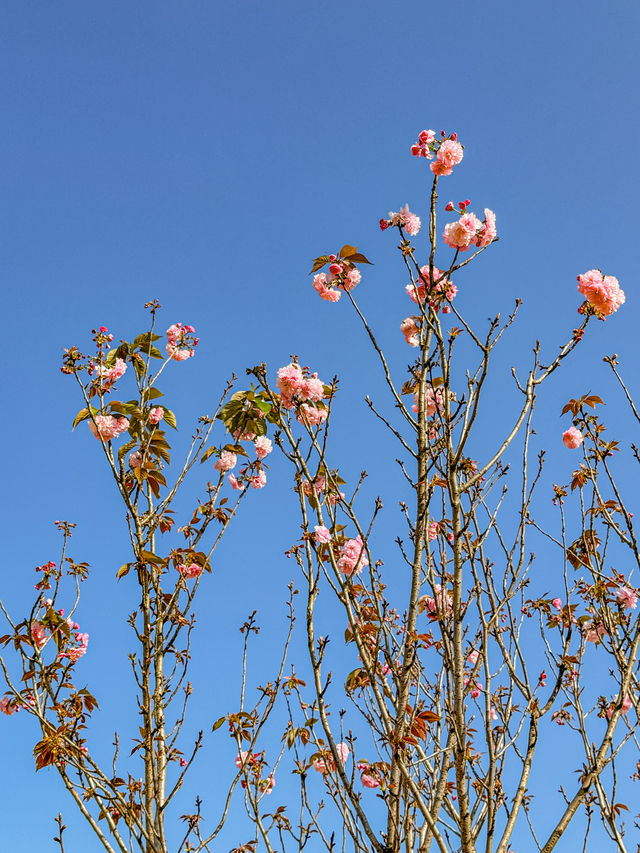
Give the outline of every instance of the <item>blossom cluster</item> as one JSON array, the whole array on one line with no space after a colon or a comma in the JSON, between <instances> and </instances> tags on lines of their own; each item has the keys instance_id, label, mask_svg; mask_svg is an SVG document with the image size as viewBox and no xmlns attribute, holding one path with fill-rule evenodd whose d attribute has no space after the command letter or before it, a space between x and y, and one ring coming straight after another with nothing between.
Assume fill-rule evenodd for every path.
<instances>
[{"instance_id":1,"label":"blossom cluster","mask_svg":"<svg viewBox=\"0 0 640 853\"><path fill-rule=\"evenodd\" d=\"M490 245L497 236L495 213L486 207L484 223L472 212L463 212L458 220L445 226L443 237L446 244L459 251L467 251L471 245L481 248Z\"/></svg>"},{"instance_id":2,"label":"blossom cluster","mask_svg":"<svg viewBox=\"0 0 640 853\"><path fill-rule=\"evenodd\" d=\"M447 303L453 300L457 294L457 288L439 268L433 266L433 283L430 274L429 264L421 267L418 285L411 283L406 285L406 292L414 303L423 305L428 300L431 307L435 310L442 308L442 314L449 313L451 309Z\"/></svg>"},{"instance_id":3,"label":"blossom cluster","mask_svg":"<svg viewBox=\"0 0 640 853\"><path fill-rule=\"evenodd\" d=\"M261 778L264 761L264 753L254 753L252 754L242 749L239 754L235 759L235 764L238 769L244 771L248 776L249 772L265 794L270 795L276 784L275 774L271 773L263 779ZM247 782L245 778L241 782L242 787L246 788Z\"/></svg>"},{"instance_id":4,"label":"blossom cluster","mask_svg":"<svg viewBox=\"0 0 640 853\"><path fill-rule=\"evenodd\" d=\"M313 280L313 287L323 300L335 303L340 300L343 291L350 292L361 282L361 272L352 264L343 260L339 262L334 261L330 264L328 274L323 272L316 274ZM336 255L331 257L336 259Z\"/></svg>"},{"instance_id":5,"label":"blossom cluster","mask_svg":"<svg viewBox=\"0 0 640 853\"><path fill-rule=\"evenodd\" d=\"M170 326L166 331L167 342L166 347L166 351L172 360L179 361L184 361L193 356L199 339L194 337L195 327L178 323Z\"/></svg>"},{"instance_id":6,"label":"blossom cluster","mask_svg":"<svg viewBox=\"0 0 640 853\"><path fill-rule=\"evenodd\" d=\"M127 369L127 363L121 358L116 358L114 363L110 368L105 364L96 364L92 362L89 367L89 375L95 372L102 385L104 390L111 388L119 378L123 376Z\"/></svg>"},{"instance_id":7,"label":"blossom cluster","mask_svg":"<svg viewBox=\"0 0 640 853\"><path fill-rule=\"evenodd\" d=\"M335 772L336 767L334 758L330 750L323 750L321 754L312 763L313 769L322 774L326 774L330 772ZM341 742L336 745L336 751L341 764L344 766L350 754L350 749L346 743Z\"/></svg>"},{"instance_id":8,"label":"blossom cluster","mask_svg":"<svg viewBox=\"0 0 640 853\"><path fill-rule=\"evenodd\" d=\"M613 276L604 276L600 270L592 269L577 277L579 291L598 314L604 317L609 316L617 311L625 301L625 295L619 284L618 279Z\"/></svg>"},{"instance_id":9,"label":"blossom cluster","mask_svg":"<svg viewBox=\"0 0 640 853\"><path fill-rule=\"evenodd\" d=\"M295 361L278 370L276 383L280 393L280 398L283 408L290 410L296 408L296 419L307 426L316 426L322 424L326 419L328 412L324 405L320 405L325 395L325 386L316 373L310 374Z\"/></svg>"},{"instance_id":10,"label":"blossom cluster","mask_svg":"<svg viewBox=\"0 0 640 853\"><path fill-rule=\"evenodd\" d=\"M105 442L115 439L128 430L130 425L129 420L125 417L115 417L111 415L95 415L93 419L88 422L89 428L96 438L101 439Z\"/></svg>"},{"instance_id":11,"label":"blossom cluster","mask_svg":"<svg viewBox=\"0 0 640 853\"><path fill-rule=\"evenodd\" d=\"M363 568L367 566L369 562L366 556L364 543L359 535L356 538L347 540L340 548L337 563L338 570L347 576L354 574L360 574Z\"/></svg>"},{"instance_id":12,"label":"blossom cluster","mask_svg":"<svg viewBox=\"0 0 640 853\"><path fill-rule=\"evenodd\" d=\"M433 130L424 130L419 134L417 142L411 146L412 156L423 157L433 161L430 165L431 171L438 177L451 175L453 168L463 160L463 147L457 140L457 133L452 133L448 138L444 131L440 131L442 139L438 140Z\"/></svg>"},{"instance_id":13,"label":"blossom cluster","mask_svg":"<svg viewBox=\"0 0 640 853\"><path fill-rule=\"evenodd\" d=\"M416 236L419 232L421 226L421 222L420 218L409 210L408 204L407 204L397 212L389 211L389 219L381 219L379 223L382 231L386 230L389 226L402 227L409 236Z\"/></svg>"}]
</instances>

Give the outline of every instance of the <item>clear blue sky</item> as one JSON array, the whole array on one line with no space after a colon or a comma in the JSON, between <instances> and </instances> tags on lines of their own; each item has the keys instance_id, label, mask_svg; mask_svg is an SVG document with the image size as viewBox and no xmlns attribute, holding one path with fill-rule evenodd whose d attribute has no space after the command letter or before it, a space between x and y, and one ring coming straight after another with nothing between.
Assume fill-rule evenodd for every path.
<instances>
[{"instance_id":1,"label":"clear blue sky","mask_svg":"<svg viewBox=\"0 0 640 853\"><path fill-rule=\"evenodd\" d=\"M551 353L577 323L575 275L597 266L618 277L628 297L623 312L593 330L591 343L549 391L550 434L560 429L559 404L572 394L600 390L601 355L617 350L632 377L637 363L637 283L638 103L637 44L640 9L634 0L614 2L460 3L306 2L85 2L6 2L0 12L1 191L0 253L7 345L3 381L4 417L5 543L1 592L17 615L31 595L32 567L56 556L55 517L79 522L72 555L95 566L82 606L82 624L93 636L83 667L105 711L94 731L108 743L122 688L115 672L126 672L124 618L132 609L133 584L114 585L114 571L127 557L121 514L87 429L69 430L79 403L72 383L57 370L62 346L88 344L87 330L103 323L123 339L142 329L144 301L156 297L164 306L162 323L191 322L202 336L197 358L175 369L170 398L188 436L190 419L211 408L228 373L265 359L275 369L296 352L324 378L342 375L337 445L351 477L370 465L380 439L364 413L363 395L383 396L379 376L348 306L322 304L310 289L310 258L350 241L375 261L356 293L399 367L409 360L397 326L407 312L404 272L376 221L406 202L422 216L426 213L427 165L409 156L408 147L422 127L457 130L466 147L464 163L442 185L442 200L470 197L477 213L486 205L497 212L500 243L459 281L461 308L480 320L524 297L523 316L502 363L522 362L536 337L543 336ZM293 569L281 554L299 534L288 508L286 473L273 461L270 492L251 494L244 516L221 551L219 571L205 590L193 681L202 685L194 703L194 730L225 712L231 701L215 694L215 674L233 679L233 665L218 656L236 641L235 628L260 600L272 633L282 626L274 614ZM59 809L71 827L70 850L97 850L51 772L32 773L30 722L23 714L0 722L5 784L0 849L25 841L30 849L46 849ZM204 759L194 784L207 800L214 759ZM113 677L109 689L98 684L101 670ZM377 469L383 478L393 469L391 460ZM226 762L230 745L224 741L218 752Z\"/></svg>"}]
</instances>

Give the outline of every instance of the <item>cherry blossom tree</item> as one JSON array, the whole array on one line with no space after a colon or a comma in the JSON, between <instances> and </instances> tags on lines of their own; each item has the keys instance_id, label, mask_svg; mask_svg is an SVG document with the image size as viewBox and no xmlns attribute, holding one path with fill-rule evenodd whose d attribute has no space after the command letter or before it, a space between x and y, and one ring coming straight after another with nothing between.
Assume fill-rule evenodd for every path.
<instances>
[{"instance_id":1,"label":"cherry blossom tree","mask_svg":"<svg viewBox=\"0 0 640 853\"><path fill-rule=\"evenodd\" d=\"M529 363L505 377L518 399L515 411L497 411L486 386L504 335L517 321L519 299L505 321L497 313L482 330L473 328L458 306L459 272L499 241L495 214L488 208L476 216L468 200L445 204L446 225L438 225L440 182L460 167L465 150L456 135L424 130L410 152L429 164L431 183L426 225L406 206L380 220L381 231L396 235L410 315L399 319L398 343L413 359L404 376L396 373L354 295L370 259L349 243L312 261L313 290L336 311L349 307L368 338L388 389L389 407L365 400L396 445L403 492L372 499L365 477L348 484L333 453L331 415L340 405L337 380L326 382L297 358L275 371L263 364L251 368L249 386L239 391L229 382L213 415L201 418L185 461L173 468L166 428L178 425L157 384L164 370L193 356L198 342L193 327L176 323L167 328L164 354L155 327L158 304L149 302L150 330L116 346L105 327L94 332L95 352L89 358L73 347L65 352L63 371L77 380L85 404L73 422L91 430L125 508L132 557L116 574L136 576L140 596L130 620L136 646L131 658L141 717L140 738L129 760L120 757L117 739L112 771L98 765L83 736L97 702L90 691L75 687L74 667L88 649L89 636L73 618L88 566L66 556L73 525L61 521L62 559L39 567L38 596L29 615L17 621L2 607L11 628L1 641L17 653L3 668L7 686L0 708L8 716L20 709L36 718L42 736L35 746L36 769L52 765L107 851L215 850L234 798L243 801L247 819L237 851L301 849L512 853L517 849L554 850L563 837L589 850L595 821L617 850L631 850L629 838L640 826L629 810L629 786L638 780L638 594L631 577L640 560L633 515L621 484L621 441L606 436L601 397L586 389L562 409L566 429L551 436L567 453L566 486L548 481L544 450L534 450L537 401L547 381L586 341L589 324L610 319L626 300L615 277L593 269L578 276L580 321L552 357L536 342ZM244 622L240 702L211 725L232 738L235 760L215 790L216 815L202 815L199 796L178 848L166 841L171 804L204 744L201 736L187 753L180 738L191 690L187 677L197 592L211 566L212 555L248 491L267 485L265 457L275 448L291 473L302 533L287 551L298 572L290 588L288 627L280 656L251 703L246 665L257 628L254 613ZM568 758L554 760L555 810L537 805L532 776L545 758L544 743L562 731ZM198 461L211 477L191 517L174 526L174 498ZM384 502L399 501L405 528L390 545L378 532ZM536 577L535 549L553 553L558 568L553 589L545 590ZM634 424L640 417L614 355L604 358ZM299 781L296 801L279 801L277 781L288 773ZM492 412L492 442L473 441L488 407ZM124 403L112 398L128 379L135 383L135 396ZM61 817L57 842L64 851Z\"/></svg>"}]
</instances>

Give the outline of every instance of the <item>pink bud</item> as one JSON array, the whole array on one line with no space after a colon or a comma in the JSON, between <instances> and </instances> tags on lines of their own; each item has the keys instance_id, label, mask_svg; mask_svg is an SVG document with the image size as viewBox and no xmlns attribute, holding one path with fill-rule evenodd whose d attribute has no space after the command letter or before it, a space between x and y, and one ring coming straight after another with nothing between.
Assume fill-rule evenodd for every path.
<instances>
[{"instance_id":1,"label":"pink bud","mask_svg":"<svg viewBox=\"0 0 640 853\"><path fill-rule=\"evenodd\" d=\"M380 229L383 231L387 229L389 226L389 221L384 219L380 219L379 222Z\"/></svg>"},{"instance_id":2,"label":"pink bud","mask_svg":"<svg viewBox=\"0 0 640 853\"><path fill-rule=\"evenodd\" d=\"M337 258L338 257L334 254L331 254L329 257L329 261L332 262L336 260Z\"/></svg>"},{"instance_id":3,"label":"pink bud","mask_svg":"<svg viewBox=\"0 0 640 853\"><path fill-rule=\"evenodd\" d=\"M410 149L413 156L417 156L419 157L421 153L421 149L419 145L415 144L413 144Z\"/></svg>"},{"instance_id":4,"label":"pink bud","mask_svg":"<svg viewBox=\"0 0 640 853\"><path fill-rule=\"evenodd\" d=\"M343 267L341 264L333 263L329 265L329 272L333 275L338 275L343 272Z\"/></svg>"},{"instance_id":5,"label":"pink bud","mask_svg":"<svg viewBox=\"0 0 640 853\"><path fill-rule=\"evenodd\" d=\"M445 209L447 211L453 211L454 209L454 203L451 201L449 201L446 206Z\"/></svg>"}]
</instances>

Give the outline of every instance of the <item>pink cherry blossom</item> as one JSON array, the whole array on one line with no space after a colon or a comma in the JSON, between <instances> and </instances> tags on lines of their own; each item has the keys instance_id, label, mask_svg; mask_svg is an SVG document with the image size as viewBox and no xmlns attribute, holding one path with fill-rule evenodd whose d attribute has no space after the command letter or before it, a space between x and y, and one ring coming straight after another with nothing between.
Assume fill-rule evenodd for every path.
<instances>
[{"instance_id":1,"label":"pink cherry blossom","mask_svg":"<svg viewBox=\"0 0 640 853\"><path fill-rule=\"evenodd\" d=\"M637 605L638 597L637 593L632 589L628 587L621 587L616 592L616 598L618 603L627 609L635 609Z\"/></svg>"},{"instance_id":2,"label":"pink cherry blossom","mask_svg":"<svg viewBox=\"0 0 640 853\"><path fill-rule=\"evenodd\" d=\"M203 567L196 563L184 564L186 563L182 563L177 566L178 571L185 579L192 579L202 575Z\"/></svg>"},{"instance_id":3,"label":"pink cherry blossom","mask_svg":"<svg viewBox=\"0 0 640 853\"><path fill-rule=\"evenodd\" d=\"M241 750L239 754L235 759L235 766L239 769L245 764L246 760L249 755L249 751Z\"/></svg>"},{"instance_id":4,"label":"pink cherry blossom","mask_svg":"<svg viewBox=\"0 0 640 853\"><path fill-rule=\"evenodd\" d=\"M554 608L558 610L562 609L562 600L559 598L556 598L552 599L551 603Z\"/></svg>"},{"instance_id":5,"label":"pink cherry blossom","mask_svg":"<svg viewBox=\"0 0 640 853\"><path fill-rule=\"evenodd\" d=\"M380 787L380 780L375 770L368 765L363 763L358 764L358 769L361 773L361 782L364 787L372 789Z\"/></svg>"},{"instance_id":6,"label":"pink cherry blossom","mask_svg":"<svg viewBox=\"0 0 640 853\"><path fill-rule=\"evenodd\" d=\"M329 280L326 273L320 273L315 275L313 281L313 287L318 293L323 300L334 303L340 300L342 293L334 288L329 286Z\"/></svg>"},{"instance_id":7,"label":"pink cherry blossom","mask_svg":"<svg viewBox=\"0 0 640 853\"><path fill-rule=\"evenodd\" d=\"M213 468L221 473L228 472L234 468L237 462L237 455L231 451L222 450L219 458L214 464Z\"/></svg>"},{"instance_id":8,"label":"pink cherry blossom","mask_svg":"<svg viewBox=\"0 0 640 853\"><path fill-rule=\"evenodd\" d=\"M442 391L439 389L434 390L431 386L426 386L424 394L425 413L427 417L432 417L437 412L441 412L443 407L443 400ZM414 391L414 402L412 406L412 411L418 414L419 406L419 390Z\"/></svg>"},{"instance_id":9,"label":"pink cherry blossom","mask_svg":"<svg viewBox=\"0 0 640 853\"><path fill-rule=\"evenodd\" d=\"M496 222L496 216L494 212L489 209L485 208L485 224L483 229L478 234L476 238L476 246L481 247L485 247L491 244L497 235Z\"/></svg>"},{"instance_id":10,"label":"pink cherry blossom","mask_svg":"<svg viewBox=\"0 0 640 853\"><path fill-rule=\"evenodd\" d=\"M229 484L231 485L232 489L237 490L242 490L244 487L242 483L236 478L234 474L229 474L228 479Z\"/></svg>"},{"instance_id":11,"label":"pink cherry blossom","mask_svg":"<svg viewBox=\"0 0 640 853\"><path fill-rule=\"evenodd\" d=\"M159 423L163 419L164 415L164 411L163 407L158 406L150 410L149 417L149 422L154 425Z\"/></svg>"},{"instance_id":12,"label":"pink cherry blossom","mask_svg":"<svg viewBox=\"0 0 640 853\"><path fill-rule=\"evenodd\" d=\"M570 449L576 449L583 443L584 437L580 430L572 426L562 434L562 440L565 446Z\"/></svg>"},{"instance_id":13,"label":"pink cherry blossom","mask_svg":"<svg viewBox=\"0 0 640 853\"><path fill-rule=\"evenodd\" d=\"M100 377L107 386L113 385L117 380L123 376L127 369L127 364L122 358L116 358L114 365L112 367L108 367L104 364L100 365L95 365L96 374Z\"/></svg>"},{"instance_id":14,"label":"pink cherry blossom","mask_svg":"<svg viewBox=\"0 0 640 853\"><path fill-rule=\"evenodd\" d=\"M301 389L305 380L303 372L299 364L293 362L280 368L277 373L276 384L283 397L291 399L297 395Z\"/></svg>"},{"instance_id":15,"label":"pink cherry blossom","mask_svg":"<svg viewBox=\"0 0 640 853\"><path fill-rule=\"evenodd\" d=\"M601 642L602 640L608 633L603 624L601 622L597 623L592 623L582 628L585 641L597 644Z\"/></svg>"},{"instance_id":16,"label":"pink cherry blossom","mask_svg":"<svg viewBox=\"0 0 640 853\"><path fill-rule=\"evenodd\" d=\"M250 481L252 489L261 489L266 485L267 479L266 473L262 470L252 477Z\"/></svg>"},{"instance_id":17,"label":"pink cherry blossom","mask_svg":"<svg viewBox=\"0 0 640 853\"><path fill-rule=\"evenodd\" d=\"M389 215L390 224L393 226L402 226L410 236L414 236L418 234L421 226L421 222L420 218L409 210L408 204L407 204L397 212L390 212Z\"/></svg>"},{"instance_id":18,"label":"pink cherry blossom","mask_svg":"<svg viewBox=\"0 0 640 853\"><path fill-rule=\"evenodd\" d=\"M273 773L264 780L266 784L265 787L265 794L270 795L276 784L275 776Z\"/></svg>"},{"instance_id":19,"label":"pink cherry blossom","mask_svg":"<svg viewBox=\"0 0 640 853\"><path fill-rule=\"evenodd\" d=\"M31 635L35 646L40 650L45 644L47 639L46 630L42 624L38 622L32 622L31 627Z\"/></svg>"},{"instance_id":20,"label":"pink cherry blossom","mask_svg":"<svg viewBox=\"0 0 640 853\"><path fill-rule=\"evenodd\" d=\"M312 402L320 402L324 396L324 383L318 377L317 371L309 377L304 379L298 392L298 396L302 399Z\"/></svg>"},{"instance_id":21,"label":"pink cherry blossom","mask_svg":"<svg viewBox=\"0 0 640 853\"><path fill-rule=\"evenodd\" d=\"M472 650L467 657L467 661L474 666L477 662L479 658L479 652L476 650Z\"/></svg>"},{"instance_id":22,"label":"pink cherry blossom","mask_svg":"<svg viewBox=\"0 0 640 853\"><path fill-rule=\"evenodd\" d=\"M347 271L343 277L342 282L342 287L345 291L349 292L355 288L361 281L361 274L359 270L354 267Z\"/></svg>"},{"instance_id":23,"label":"pink cherry blossom","mask_svg":"<svg viewBox=\"0 0 640 853\"><path fill-rule=\"evenodd\" d=\"M134 469L140 467L142 463L142 454L140 451L136 450L130 453L128 459L128 464L131 469Z\"/></svg>"},{"instance_id":24,"label":"pink cherry blossom","mask_svg":"<svg viewBox=\"0 0 640 853\"><path fill-rule=\"evenodd\" d=\"M75 663L86 653L89 640L89 633L81 633L79 632L75 634L75 640L79 645L76 647L69 648L68 651L59 653L58 658L68 658L70 662Z\"/></svg>"},{"instance_id":25,"label":"pink cherry blossom","mask_svg":"<svg viewBox=\"0 0 640 853\"><path fill-rule=\"evenodd\" d=\"M359 534L355 539L350 539L345 542L340 549L337 564L338 570L347 576L354 574L360 574L363 568L368 565L368 560L366 556L364 544Z\"/></svg>"},{"instance_id":26,"label":"pink cherry blossom","mask_svg":"<svg viewBox=\"0 0 640 853\"><path fill-rule=\"evenodd\" d=\"M420 329L413 317L406 317L399 326L404 336L405 340L410 346L415 347L419 346L419 337Z\"/></svg>"},{"instance_id":27,"label":"pink cherry blossom","mask_svg":"<svg viewBox=\"0 0 640 853\"><path fill-rule=\"evenodd\" d=\"M477 232L483 228L482 224L478 218L472 213L464 213L456 222L445 225L444 234L444 242L449 246L464 252L475 242Z\"/></svg>"},{"instance_id":28,"label":"pink cherry blossom","mask_svg":"<svg viewBox=\"0 0 640 853\"><path fill-rule=\"evenodd\" d=\"M427 535L428 541L433 541L438 538L439 532L439 524L436 522L431 522L428 528Z\"/></svg>"},{"instance_id":29,"label":"pink cherry blossom","mask_svg":"<svg viewBox=\"0 0 640 853\"><path fill-rule=\"evenodd\" d=\"M323 423L326 419L328 415L327 409L323 408L318 408L307 403L303 403L299 408L296 415L298 421L308 426L317 426Z\"/></svg>"},{"instance_id":30,"label":"pink cherry blossom","mask_svg":"<svg viewBox=\"0 0 640 853\"><path fill-rule=\"evenodd\" d=\"M117 418L110 415L96 415L93 420L88 421L89 428L96 438L101 439L106 442L116 438L122 433L128 430L129 426L128 418L122 417Z\"/></svg>"},{"instance_id":31,"label":"pink cherry blossom","mask_svg":"<svg viewBox=\"0 0 640 853\"><path fill-rule=\"evenodd\" d=\"M328 543L331 539L331 534L329 530L323 525L318 525L314 527L314 541L318 544Z\"/></svg>"},{"instance_id":32,"label":"pink cherry blossom","mask_svg":"<svg viewBox=\"0 0 640 853\"><path fill-rule=\"evenodd\" d=\"M255 440L254 444L256 455L258 459L263 459L273 451L272 442L267 436L260 436Z\"/></svg>"},{"instance_id":33,"label":"pink cherry blossom","mask_svg":"<svg viewBox=\"0 0 640 853\"><path fill-rule=\"evenodd\" d=\"M632 707L632 702L628 694L623 700L621 708L621 714L626 715ZM606 711L606 715L608 719L612 718L614 710L614 707L610 706Z\"/></svg>"},{"instance_id":34,"label":"pink cherry blossom","mask_svg":"<svg viewBox=\"0 0 640 853\"><path fill-rule=\"evenodd\" d=\"M446 139L441 142L436 156L436 160L429 165L433 173L438 176L447 176L451 174L453 167L459 164L463 158L463 149L461 144L455 140L451 139Z\"/></svg>"},{"instance_id":35,"label":"pink cherry blossom","mask_svg":"<svg viewBox=\"0 0 640 853\"><path fill-rule=\"evenodd\" d=\"M324 774L335 771L336 767L332 753L328 750L323 750L323 757L316 758L313 762L313 768L318 772ZM350 749L346 743L341 742L336 745L336 751L341 764L344 766L350 753Z\"/></svg>"},{"instance_id":36,"label":"pink cherry blossom","mask_svg":"<svg viewBox=\"0 0 640 853\"><path fill-rule=\"evenodd\" d=\"M619 285L617 278L610 276L604 276L600 270L593 269L577 277L579 291L596 310L603 316L608 316L616 312L625 301L625 295Z\"/></svg>"},{"instance_id":37,"label":"pink cherry blossom","mask_svg":"<svg viewBox=\"0 0 640 853\"><path fill-rule=\"evenodd\" d=\"M3 696L0 700L0 712L6 715L12 715L16 712L17 708L15 704L11 702L11 698L7 696Z\"/></svg>"}]
</instances>

